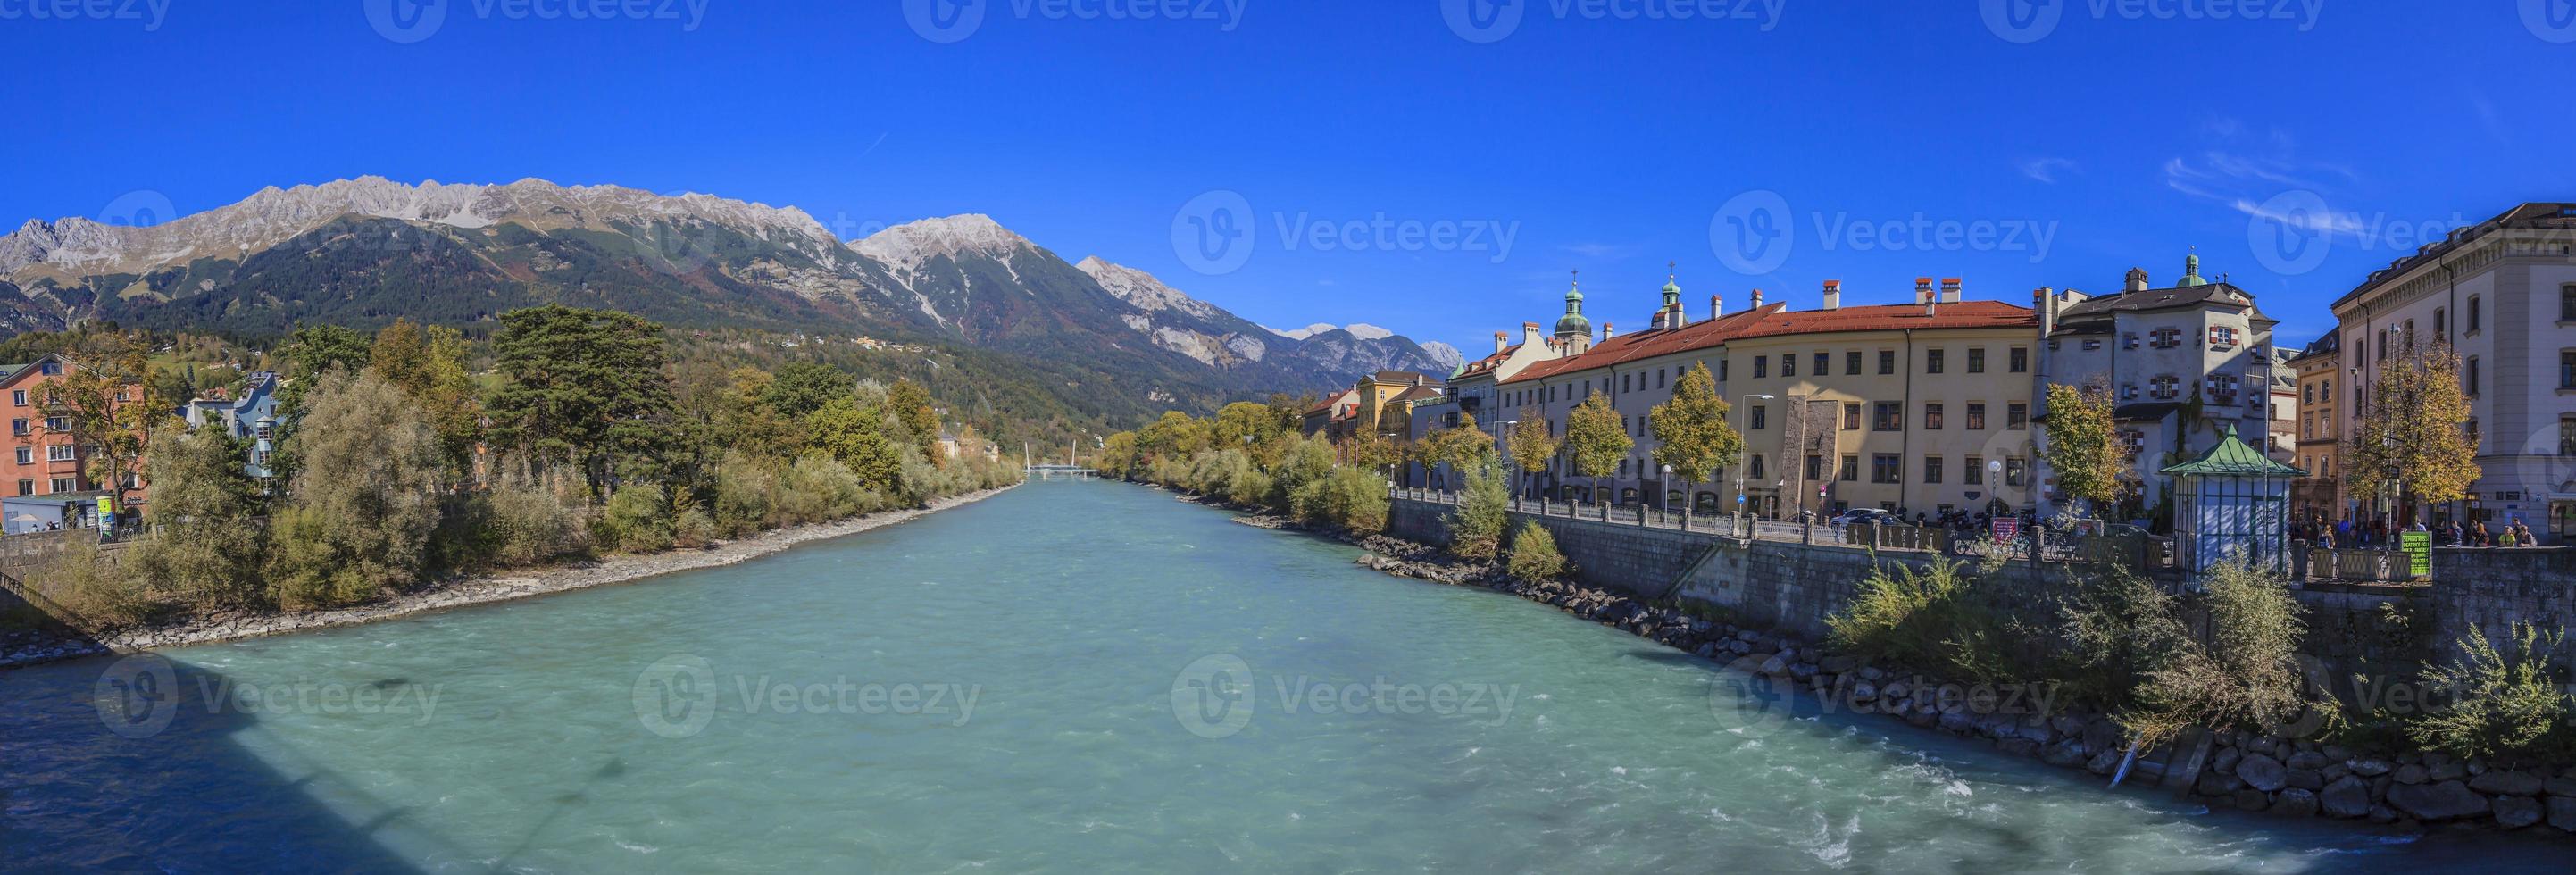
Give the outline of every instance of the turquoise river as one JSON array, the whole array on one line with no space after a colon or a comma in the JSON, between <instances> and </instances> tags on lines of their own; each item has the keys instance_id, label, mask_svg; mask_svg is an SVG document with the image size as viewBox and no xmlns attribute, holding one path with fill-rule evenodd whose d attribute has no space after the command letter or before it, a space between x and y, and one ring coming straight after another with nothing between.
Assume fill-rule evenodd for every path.
<instances>
[{"instance_id":1,"label":"turquoise river","mask_svg":"<svg viewBox=\"0 0 2576 875\"><path fill-rule=\"evenodd\" d=\"M1389 577L1355 566L1353 547L1231 523L1228 515L1130 485L1038 482L971 506L725 568L357 627L0 672L0 871L870 871L919 872L1775 871L2038 872L2566 871L2572 845L2534 836L2382 833L2352 824L2212 812L1878 718L1810 714L1746 720L1732 676L1718 666L1514 597Z\"/></svg>"}]
</instances>

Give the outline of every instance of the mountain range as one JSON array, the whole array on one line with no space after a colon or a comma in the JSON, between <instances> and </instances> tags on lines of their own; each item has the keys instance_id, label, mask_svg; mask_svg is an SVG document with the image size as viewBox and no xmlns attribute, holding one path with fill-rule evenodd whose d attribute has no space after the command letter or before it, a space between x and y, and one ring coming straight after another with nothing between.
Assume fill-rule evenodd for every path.
<instances>
[{"instance_id":1,"label":"mountain range","mask_svg":"<svg viewBox=\"0 0 2576 875\"><path fill-rule=\"evenodd\" d=\"M1453 347L1425 344L1364 324L1273 331L1173 288L1151 275L1092 256L1072 264L981 214L925 219L845 242L801 210L694 194L666 195L615 186L563 186L533 178L505 185L405 183L368 177L259 192L238 203L144 227L113 225L80 218L29 222L0 239L0 335L58 328L102 318L129 326L271 337L305 321L371 329L401 317L476 330L513 308L549 303L627 310L677 328L744 328L803 334L847 333L966 349L1016 359L1077 391L1116 393L1117 403L1082 405L1109 414L1212 406L1234 398L1346 386L1353 375L1386 369L1449 373L1462 359Z\"/></svg>"}]
</instances>

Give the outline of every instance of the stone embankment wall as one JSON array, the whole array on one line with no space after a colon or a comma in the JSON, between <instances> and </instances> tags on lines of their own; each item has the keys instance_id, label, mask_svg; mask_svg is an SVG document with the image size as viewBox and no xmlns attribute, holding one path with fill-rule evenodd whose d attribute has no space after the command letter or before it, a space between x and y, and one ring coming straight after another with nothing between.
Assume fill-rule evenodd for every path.
<instances>
[{"instance_id":1,"label":"stone embankment wall","mask_svg":"<svg viewBox=\"0 0 2576 875\"><path fill-rule=\"evenodd\" d=\"M52 612L41 606L30 604L18 587L34 585L28 582L35 573L75 546L97 544L99 535L95 529L73 529L64 531L32 533L0 537L0 625L32 626L45 622ZM111 557L126 547L125 542L98 545L102 555ZM36 592L40 598L47 594Z\"/></svg>"}]
</instances>

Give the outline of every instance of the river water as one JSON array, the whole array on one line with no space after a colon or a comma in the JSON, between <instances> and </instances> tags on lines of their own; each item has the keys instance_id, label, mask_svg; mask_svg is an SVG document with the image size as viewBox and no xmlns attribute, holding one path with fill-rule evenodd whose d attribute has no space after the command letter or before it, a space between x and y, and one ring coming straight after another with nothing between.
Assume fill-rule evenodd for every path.
<instances>
[{"instance_id":1,"label":"river water","mask_svg":"<svg viewBox=\"0 0 2576 875\"><path fill-rule=\"evenodd\" d=\"M210 871L1386 871L2308 871L2565 870L2570 844L2528 836L2378 834L2339 824L2205 811L1878 718L1805 715L1746 721L1731 675L1704 661L1508 596L1392 578L1352 566L1353 548L1231 523L1226 515L1128 485L1038 482L978 504L731 567L346 629L0 672L0 868Z\"/></svg>"}]
</instances>

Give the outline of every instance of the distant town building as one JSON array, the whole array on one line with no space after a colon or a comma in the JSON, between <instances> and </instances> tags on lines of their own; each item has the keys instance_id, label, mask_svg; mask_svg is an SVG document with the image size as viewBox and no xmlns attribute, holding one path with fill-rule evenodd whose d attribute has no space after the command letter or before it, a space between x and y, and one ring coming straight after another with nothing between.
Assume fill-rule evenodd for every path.
<instances>
[{"instance_id":1,"label":"distant town building","mask_svg":"<svg viewBox=\"0 0 2576 875\"><path fill-rule=\"evenodd\" d=\"M2576 531L2576 203L2523 203L2390 264L2332 304L2340 333L2345 380L2343 421L2349 425L2363 415L2381 367L2412 344L2438 340L2451 346L2461 358L2461 377L2473 415L2462 427L2477 437L2480 474L2469 499L2413 510L2420 519L2486 522L2490 528L2520 520L2548 543L2565 543ZM2345 504L2357 514L2377 513L2376 499L2346 494Z\"/></svg>"},{"instance_id":2,"label":"distant town building","mask_svg":"<svg viewBox=\"0 0 2576 875\"><path fill-rule=\"evenodd\" d=\"M2331 521L2343 518L2347 510L2340 496L2342 419L2336 415L2339 408L2337 387L2342 384L2340 332L2329 332L2298 352L2289 362L2297 376L2296 436L2294 465L2310 473L2292 485L2291 499L2297 516L2302 520Z\"/></svg>"},{"instance_id":3,"label":"distant town building","mask_svg":"<svg viewBox=\"0 0 2576 875\"><path fill-rule=\"evenodd\" d=\"M2159 471L2210 450L2231 430L2266 444L2272 430L2276 362L2270 350L2274 320L2257 309L2252 295L2239 287L2202 278L2197 255L2186 258L2184 276L2172 287L2152 288L2147 271L2132 268L2118 293L2096 296L2077 291L2038 290L2040 321L2046 340L2045 363L2037 385L2105 386L2114 394L2116 426L2136 457L2127 479L2136 505L2115 511L2114 516L2158 515L2159 506L2169 508L2170 479ZM2052 484L2050 507L2059 503Z\"/></svg>"},{"instance_id":4,"label":"distant town building","mask_svg":"<svg viewBox=\"0 0 2576 875\"><path fill-rule=\"evenodd\" d=\"M214 396L192 400L181 413L191 428L216 427L231 437L249 444L245 469L249 476L265 484L275 477L269 463L275 450L277 393L281 379L275 372L258 372L250 376L241 390L233 397Z\"/></svg>"},{"instance_id":5,"label":"distant town building","mask_svg":"<svg viewBox=\"0 0 2576 875\"><path fill-rule=\"evenodd\" d=\"M121 484L98 483L101 472L92 470L97 448L84 445L75 433L74 417L49 405L47 387L78 366L59 356L49 355L28 364L0 365L0 397L8 403L10 453L0 476L0 497L43 500L12 503L6 512L8 532L22 532L32 523L39 531L47 522L58 522L66 527L95 524L95 499L102 495L113 497L120 513L139 509L146 499L146 483L139 470L129 471ZM125 386L110 400L111 404L136 403L142 397L142 386Z\"/></svg>"}]
</instances>

